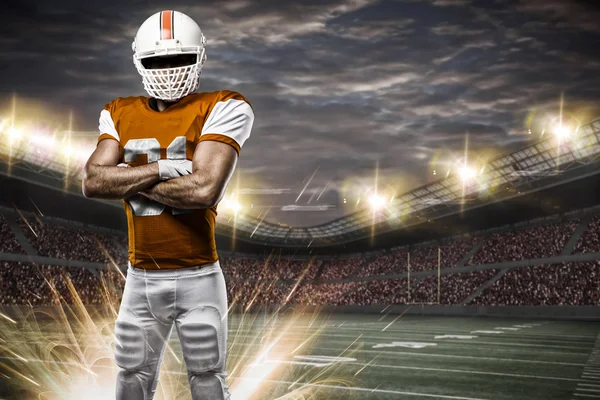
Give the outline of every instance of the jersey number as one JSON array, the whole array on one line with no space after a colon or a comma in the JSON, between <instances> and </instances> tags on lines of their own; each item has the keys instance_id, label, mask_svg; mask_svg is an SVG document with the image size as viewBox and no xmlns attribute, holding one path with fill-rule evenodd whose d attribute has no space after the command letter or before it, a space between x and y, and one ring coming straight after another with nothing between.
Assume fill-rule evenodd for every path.
<instances>
[{"instance_id":1,"label":"jersey number","mask_svg":"<svg viewBox=\"0 0 600 400\"><path fill-rule=\"evenodd\" d=\"M124 147L124 158L125 162L135 162L138 154L147 154L148 163L155 162L160 159L160 144L156 138L149 138L147 139L139 139L129 140ZM160 215L165 209L165 205L138 194L132 196L126 200L135 216L153 216ZM166 153L167 159L186 159L186 136L177 136L167 148ZM193 210L181 209L172 208L172 215L184 214L193 212Z\"/></svg>"}]
</instances>

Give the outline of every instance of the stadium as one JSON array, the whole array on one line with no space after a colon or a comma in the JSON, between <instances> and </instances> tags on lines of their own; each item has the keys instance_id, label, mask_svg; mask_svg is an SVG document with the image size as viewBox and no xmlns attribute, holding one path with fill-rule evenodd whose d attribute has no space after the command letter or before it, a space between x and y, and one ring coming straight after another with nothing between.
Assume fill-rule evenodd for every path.
<instances>
[{"instance_id":1,"label":"stadium","mask_svg":"<svg viewBox=\"0 0 600 400\"><path fill-rule=\"evenodd\" d=\"M600 119L579 126L559 127L535 144L490 160L486 165L465 165L449 171L446 176L391 199L373 196L364 208L319 226L296 227L266 222L229 197L222 203L216 230L220 261L227 281L230 310L228 362L230 387L236 399L550 399L600 398ZM1 280L0 399L40 399L111 398L116 367L111 357L114 323L127 271L127 231L121 202L85 199L81 191L81 173L85 161L62 134L49 135L5 120L2 126L1 168L0 191ZM172 336L156 392L159 399L189 399L179 344Z\"/></svg>"}]
</instances>

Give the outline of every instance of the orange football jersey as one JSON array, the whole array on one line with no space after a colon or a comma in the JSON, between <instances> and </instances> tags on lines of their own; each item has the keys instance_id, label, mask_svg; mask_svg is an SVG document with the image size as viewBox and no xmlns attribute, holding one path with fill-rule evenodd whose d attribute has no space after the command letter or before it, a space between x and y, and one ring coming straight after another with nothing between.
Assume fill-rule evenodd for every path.
<instances>
[{"instance_id":1,"label":"orange football jersey","mask_svg":"<svg viewBox=\"0 0 600 400\"><path fill-rule=\"evenodd\" d=\"M230 91L196 93L185 97L162 112L151 109L148 97L136 97L118 98L107 104L100 114L99 125L100 134L98 141L110 139L119 141L121 151L120 162L136 166L166 158L192 160L196 145L203 140L219 141L234 147L238 153L250 134L254 118L253 110L245 98L238 93ZM175 209L136 194L124 201L128 224L129 262L133 267L147 269L172 269L190 267L218 261L214 233L215 220L217 214L216 207L204 209L186 210Z\"/></svg>"}]
</instances>

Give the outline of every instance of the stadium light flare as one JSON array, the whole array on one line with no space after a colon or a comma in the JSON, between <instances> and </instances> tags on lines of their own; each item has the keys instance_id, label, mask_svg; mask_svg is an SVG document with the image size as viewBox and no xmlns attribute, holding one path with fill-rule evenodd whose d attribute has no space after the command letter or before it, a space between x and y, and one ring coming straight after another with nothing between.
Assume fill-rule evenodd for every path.
<instances>
[{"instance_id":1,"label":"stadium light flare","mask_svg":"<svg viewBox=\"0 0 600 400\"><path fill-rule=\"evenodd\" d=\"M369 197L369 203L374 210L378 210L384 207L386 202L385 198L379 195L375 194L374 194Z\"/></svg>"},{"instance_id":2,"label":"stadium light flare","mask_svg":"<svg viewBox=\"0 0 600 400\"><path fill-rule=\"evenodd\" d=\"M561 140L565 139L571 136L572 132L568 127L559 124L555 127L553 131L556 137Z\"/></svg>"},{"instance_id":3,"label":"stadium light flare","mask_svg":"<svg viewBox=\"0 0 600 400\"><path fill-rule=\"evenodd\" d=\"M477 174L476 170L475 169L465 165L458 169L458 172L460 176L463 181L468 181L474 178Z\"/></svg>"},{"instance_id":4,"label":"stadium light flare","mask_svg":"<svg viewBox=\"0 0 600 400\"><path fill-rule=\"evenodd\" d=\"M230 207L232 211L236 214L240 212L242 208L242 207L239 203L235 202L233 202Z\"/></svg>"},{"instance_id":5,"label":"stadium light flare","mask_svg":"<svg viewBox=\"0 0 600 400\"><path fill-rule=\"evenodd\" d=\"M241 204L234 199L226 197L221 201L219 205L226 211L232 212L236 215L240 213L243 208Z\"/></svg>"},{"instance_id":6,"label":"stadium light flare","mask_svg":"<svg viewBox=\"0 0 600 400\"><path fill-rule=\"evenodd\" d=\"M30 142L34 144L50 148L54 146L55 142L54 137L42 134L35 134L30 137Z\"/></svg>"},{"instance_id":7,"label":"stadium light flare","mask_svg":"<svg viewBox=\"0 0 600 400\"><path fill-rule=\"evenodd\" d=\"M18 129L13 126L10 126L6 131L6 133L8 137L10 143L13 143L19 141L23 135L23 133Z\"/></svg>"},{"instance_id":8,"label":"stadium light flare","mask_svg":"<svg viewBox=\"0 0 600 400\"><path fill-rule=\"evenodd\" d=\"M70 145L66 145L63 150L63 154L68 158L73 154L74 150Z\"/></svg>"}]
</instances>

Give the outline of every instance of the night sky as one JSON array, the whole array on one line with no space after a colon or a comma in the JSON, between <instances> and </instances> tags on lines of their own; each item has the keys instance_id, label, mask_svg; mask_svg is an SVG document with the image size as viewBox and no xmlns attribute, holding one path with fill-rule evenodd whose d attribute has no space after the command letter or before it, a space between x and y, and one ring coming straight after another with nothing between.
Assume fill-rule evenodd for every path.
<instances>
[{"instance_id":1,"label":"night sky","mask_svg":"<svg viewBox=\"0 0 600 400\"><path fill-rule=\"evenodd\" d=\"M285 195L254 195L246 200L255 204L254 213L265 212L260 206L273 205L265 219L299 225L323 223L355 210L357 199L373 186L378 165L378 191L398 195L438 178L431 170L447 171L443 163L463 155L467 133L469 154L502 154L539 141L539 132L528 135L530 123L558 114L562 94L566 114L576 116L583 124L600 115L600 2L557 0L507 0L303 1L135 1L93 0L37 1L4 1L0 9L0 111L6 111L13 93L17 93L19 104L34 103L64 117L73 111L73 129L95 141L98 116L104 105L113 98L146 94L132 62L131 42L139 25L152 14L166 8L184 12L197 21L207 37L208 60L203 69L200 91L228 89L241 92L253 104L256 118L253 133L242 150L237 175L231 185L243 189L288 189ZM334 210L315 212L285 212L279 208L288 205L338 205Z\"/></svg>"}]
</instances>

